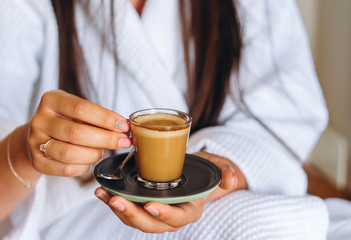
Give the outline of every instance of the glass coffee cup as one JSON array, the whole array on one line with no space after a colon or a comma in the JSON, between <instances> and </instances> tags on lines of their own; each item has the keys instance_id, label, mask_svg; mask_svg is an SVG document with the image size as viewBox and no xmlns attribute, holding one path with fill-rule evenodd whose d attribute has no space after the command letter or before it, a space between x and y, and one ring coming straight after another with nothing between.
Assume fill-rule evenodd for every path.
<instances>
[{"instance_id":1,"label":"glass coffee cup","mask_svg":"<svg viewBox=\"0 0 351 240\"><path fill-rule=\"evenodd\" d=\"M178 110L158 108L140 110L133 113L129 116L131 126L132 138L135 149L135 159L137 170L137 180L139 184L148 188L159 190L170 189L178 186L180 182L183 169L184 162L187 144L189 136L192 118L187 114Z\"/></svg>"}]
</instances>

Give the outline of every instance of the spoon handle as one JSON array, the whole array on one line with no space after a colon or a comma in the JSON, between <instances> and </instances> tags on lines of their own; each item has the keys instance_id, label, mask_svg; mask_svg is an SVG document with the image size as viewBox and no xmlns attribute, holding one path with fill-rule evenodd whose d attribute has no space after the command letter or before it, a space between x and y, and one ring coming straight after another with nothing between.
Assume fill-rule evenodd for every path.
<instances>
[{"instance_id":1,"label":"spoon handle","mask_svg":"<svg viewBox=\"0 0 351 240\"><path fill-rule=\"evenodd\" d=\"M135 149L133 146L132 149L120 165L118 169L117 170L118 173L122 173L121 172L124 166L133 155L135 153Z\"/></svg>"}]
</instances>

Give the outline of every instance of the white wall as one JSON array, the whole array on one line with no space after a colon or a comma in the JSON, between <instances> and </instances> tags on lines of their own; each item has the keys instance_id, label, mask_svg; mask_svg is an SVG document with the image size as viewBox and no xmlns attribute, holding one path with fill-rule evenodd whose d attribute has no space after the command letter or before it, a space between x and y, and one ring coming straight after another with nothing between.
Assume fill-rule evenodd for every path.
<instances>
[{"instance_id":1,"label":"white wall","mask_svg":"<svg viewBox=\"0 0 351 240\"><path fill-rule=\"evenodd\" d=\"M319 31L317 37L318 44L317 65L317 69L321 84L325 92L325 96L329 107L330 117L330 124L337 130L345 135L351 144L351 55L351 0L321 0L320 12Z\"/></svg>"},{"instance_id":2,"label":"white wall","mask_svg":"<svg viewBox=\"0 0 351 240\"><path fill-rule=\"evenodd\" d=\"M330 115L330 122L329 127L336 130L340 134L346 137L351 150L351 0L297 0L309 35L316 66L318 76L324 92ZM351 169L349 168L348 173L350 193L351 191ZM349 166L351 165L350 153L349 155Z\"/></svg>"},{"instance_id":3,"label":"white wall","mask_svg":"<svg viewBox=\"0 0 351 240\"><path fill-rule=\"evenodd\" d=\"M297 0L298 6L299 4L301 14L304 20L305 26L309 36L312 52L315 59L314 58L315 62L317 60L316 56L317 50L317 44L318 24L319 0Z\"/></svg>"}]
</instances>

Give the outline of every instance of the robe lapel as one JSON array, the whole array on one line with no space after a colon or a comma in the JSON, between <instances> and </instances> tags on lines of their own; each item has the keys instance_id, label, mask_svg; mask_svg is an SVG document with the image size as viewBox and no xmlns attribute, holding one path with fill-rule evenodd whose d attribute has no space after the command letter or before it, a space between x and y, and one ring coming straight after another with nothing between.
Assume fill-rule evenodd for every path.
<instances>
[{"instance_id":1,"label":"robe lapel","mask_svg":"<svg viewBox=\"0 0 351 240\"><path fill-rule=\"evenodd\" d=\"M164 59L156 49L157 48L146 32L141 19L132 6L128 1L116 1L116 5L117 9L116 14L116 34L119 63L132 74L140 87L148 96L153 107L162 107L173 108L185 111L187 111L187 106L183 95L179 87L172 78L172 73L165 63ZM151 9L152 6L144 6L149 8L147 14L157 14L158 11L162 11L162 9L156 7ZM175 56L170 56L170 58L175 58ZM168 24L166 22L162 24Z\"/></svg>"}]
</instances>

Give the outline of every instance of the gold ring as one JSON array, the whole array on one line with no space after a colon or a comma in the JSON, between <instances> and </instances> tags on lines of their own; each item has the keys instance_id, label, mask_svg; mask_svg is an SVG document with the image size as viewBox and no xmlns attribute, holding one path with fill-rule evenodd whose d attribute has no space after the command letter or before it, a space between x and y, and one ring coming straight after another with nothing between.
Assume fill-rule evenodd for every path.
<instances>
[{"instance_id":1,"label":"gold ring","mask_svg":"<svg viewBox=\"0 0 351 240\"><path fill-rule=\"evenodd\" d=\"M47 158L52 158L46 154L46 152L48 145L53 139L49 139L46 143L42 144L40 144L39 149L39 150L43 152Z\"/></svg>"}]
</instances>

